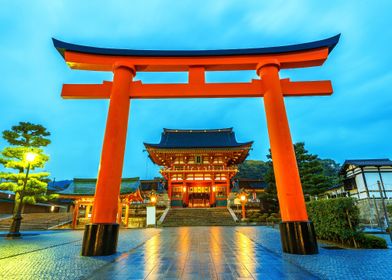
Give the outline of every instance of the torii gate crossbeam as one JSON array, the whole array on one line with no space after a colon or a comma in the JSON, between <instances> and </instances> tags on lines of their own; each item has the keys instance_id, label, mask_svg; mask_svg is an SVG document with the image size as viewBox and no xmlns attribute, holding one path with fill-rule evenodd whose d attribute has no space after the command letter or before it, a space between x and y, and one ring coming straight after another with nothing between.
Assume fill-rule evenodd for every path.
<instances>
[{"instance_id":1,"label":"torii gate crossbeam","mask_svg":"<svg viewBox=\"0 0 392 280\"><path fill-rule=\"evenodd\" d=\"M322 65L339 40L340 34L327 39L303 44L265 48L197 51L172 51L115 49L99 48L71 44L53 39L54 45L71 69L99 71L114 71L114 81L95 85L84 85L64 84L61 97L71 99L109 99L110 103L101 157L93 209L92 224L86 226L83 241L82 255L91 256L114 254L116 250L119 227L116 223L116 219L129 113L130 99L189 98L223 98L246 97L264 97L264 101L274 170L282 220L280 227L283 251L296 254L314 254L318 252L313 224L308 218L284 103L284 97L323 95L332 95L332 86L330 81L292 82L288 79L279 79L279 69L309 67ZM188 71L188 84L144 84L140 81L132 81L137 72L170 72L173 71ZM205 71L231 71L233 70L255 70L260 78L246 83L205 83Z\"/></svg>"}]
</instances>

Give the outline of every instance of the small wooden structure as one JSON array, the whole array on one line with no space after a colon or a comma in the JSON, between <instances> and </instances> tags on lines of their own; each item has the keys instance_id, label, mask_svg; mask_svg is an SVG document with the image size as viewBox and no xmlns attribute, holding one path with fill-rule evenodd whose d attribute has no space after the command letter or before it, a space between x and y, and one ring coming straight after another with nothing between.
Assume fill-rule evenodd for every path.
<instances>
[{"instance_id":1,"label":"small wooden structure","mask_svg":"<svg viewBox=\"0 0 392 280\"><path fill-rule=\"evenodd\" d=\"M92 208L93 208L96 179L74 179L70 186L59 194L59 199L73 200L73 210L72 229L76 229L78 223L80 208L85 208L84 218L87 219L91 218ZM140 190L140 183L139 178L124 178L122 181L121 191L118 202L117 223L122 224L126 227L128 226L129 211L129 207L132 202L143 202L144 199ZM123 216L123 210L125 207L125 212Z\"/></svg>"}]
</instances>

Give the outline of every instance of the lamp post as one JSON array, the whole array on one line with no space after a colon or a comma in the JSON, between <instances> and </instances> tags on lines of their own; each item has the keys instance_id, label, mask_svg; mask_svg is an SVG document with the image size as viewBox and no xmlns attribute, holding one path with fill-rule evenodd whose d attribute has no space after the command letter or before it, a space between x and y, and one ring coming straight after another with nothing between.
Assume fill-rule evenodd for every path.
<instances>
[{"instance_id":1,"label":"lamp post","mask_svg":"<svg viewBox=\"0 0 392 280\"><path fill-rule=\"evenodd\" d=\"M24 157L27 163L27 168L26 175L24 179L23 186L22 190L19 195L19 203L17 207L16 213L14 215L12 224L10 228L10 230L6 237L7 238L12 239L16 239L21 237L20 229L22 217L21 213L22 211L23 201L28 180L29 172L31 167L31 163L36 159L37 154L36 154L32 152L27 152Z\"/></svg>"},{"instance_id":2,"label":"lamp post","mask_svg":"<svg viewBox=\"0 0 392 280\"><path fill-rule=\"evenodd\" d=\"M153 192L151 192L149 197L150 199L150 203L146 208L146 226L156 226L156 206L155 206L157 202L157 195Z\"/></svg>"},{"instance_id":3,"label":"lamp post","mask_svg":"<svg viewBox=\"0 0 392 280\"><path fill-rule=\"evenodd\" d=\"M157 197L155 193L152 193L150 196L150 203L154 206L155 205L157 201Z\"/></svg>"},{"instance_id":4,"label":"lamp post","mask_svg":"<svg viewBox=\"0 0 392 280\"><path fill-rule=\"evenodd\" d=\"M240 200L242 207L242 220L244 220L246 218L245 205L247 202L248 193L246 193L243 189L239 194L238 196Z\"/></svg>"}]
</instances>

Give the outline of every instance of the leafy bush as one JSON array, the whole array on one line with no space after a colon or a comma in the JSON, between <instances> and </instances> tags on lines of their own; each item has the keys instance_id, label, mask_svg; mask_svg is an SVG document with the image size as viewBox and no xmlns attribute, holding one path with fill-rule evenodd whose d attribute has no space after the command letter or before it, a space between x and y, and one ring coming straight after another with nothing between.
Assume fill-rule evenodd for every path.
<instances>
[{"instance_id":1,"label":"leafy bush","mask_svg":"<svg viewBox=\"0 0 392 280\"><path fill-rule=\"evenodd\" d=\"M373 249L371 248L381 249L385 249L387 248L387 244L386 240L380 237L368 234L358 233L355 237L355 239L360 248Z\"/></svg>"},{"instance_id":2,"label":"leafy bush","mask_svg":"<svg viewBox=\"0 0 392 280\"><path fill-rule=\"evenodd\" d=\"M388 216L392 218L392 204L388 204L386 207L388 215Z\"/></svg>"},{"instance_id":3,"label":"leafy bush","mask_svg":"<svg viewBox=\"0 0 392 280\"><path fill-rule=\"evenodd\" d=\"M359 211L353 198L337 198L335 199L328 199L313 201L307 203L308 213L310 218L313 222L315 227L317 238L327 240L343 243L341 244L353 245L354 236L356 235L358 223Z\"/></svg>"}]
</instances>

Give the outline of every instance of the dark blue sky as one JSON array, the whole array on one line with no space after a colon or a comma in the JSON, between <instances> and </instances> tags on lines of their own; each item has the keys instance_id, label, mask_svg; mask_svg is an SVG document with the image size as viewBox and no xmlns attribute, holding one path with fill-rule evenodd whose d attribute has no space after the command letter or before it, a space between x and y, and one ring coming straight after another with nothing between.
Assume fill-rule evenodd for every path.
<instances>
[{"instance_id":1,"label":"dark blue sky","mask_svg":"<svg viewBox=\"0 0 392 280\"><path fill-rule=\"evenodd\" d=\"M342 33L341 40L323 67L281 71L281 77L289 77L293 80L313 80L332 79L335 94L330 97L309 97L285 99L293 141L304 141L309 151L323 158L331 158L341 162L345 159L392 157L391 133L392 125L392 71L390 65L392 58L390 43L392 39L392 1L85 1L7 1L0 6L0 57L2 62L0 91L1 113L0 130L5 130L22 120L42 124L50 130L52 143L46 150L51 159L46 168L56 180L78 177L95 177L97 173L108 105L106 100L61 100L60 95L62 83L97 83L112 79L111 73L77 71L69 69L52 45L51 37L72 43L104 47L143 49L210 49L259 47L292 44L318 40ZM142 142L157 143L163 128L213 128L234 127L238 141L256 141L248 158L265 160L269 145L262 99L245 99L136 100L131 102L131 109L123 177L139 176L143 178L157 176L157 169L148 159ZM248 81L256 76L253 71L223 73L207 73L207 81ZM186 82L186 73L161 74L139 73L136 78L148 82ZM7 144L0 140L1 149Z\"/></svg>"}]
</instances>

